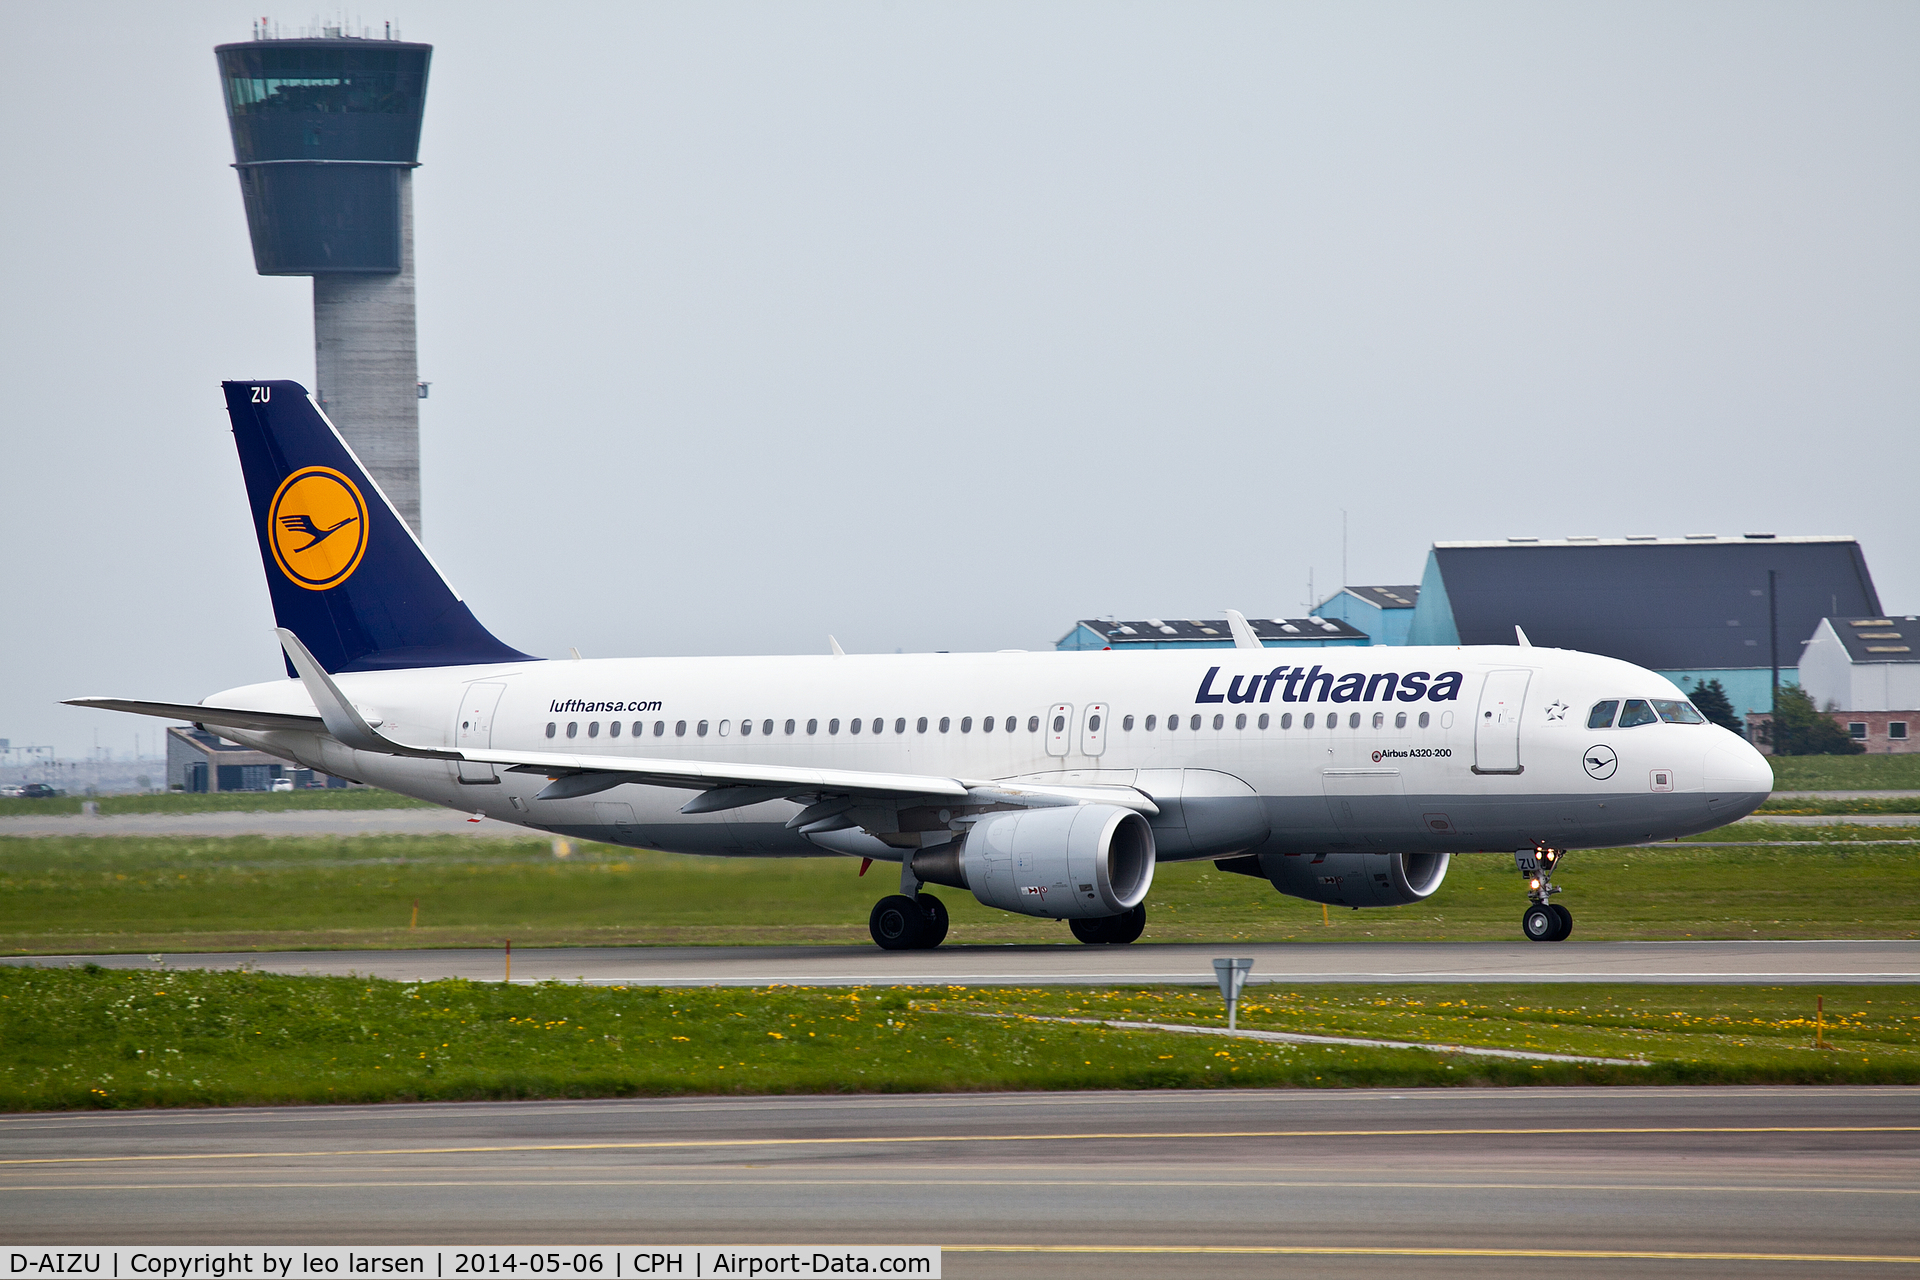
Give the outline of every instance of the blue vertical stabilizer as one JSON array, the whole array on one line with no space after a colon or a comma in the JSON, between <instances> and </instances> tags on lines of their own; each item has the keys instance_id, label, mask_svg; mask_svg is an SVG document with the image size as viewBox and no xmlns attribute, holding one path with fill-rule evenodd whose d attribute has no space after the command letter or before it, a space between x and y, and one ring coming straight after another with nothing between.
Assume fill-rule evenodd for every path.
<instances>
[{"instance_id":1,"label":"blue vertical stabilizer","mask_svg":"<svg viewBox=\"0 0 1920 1280\"><path fill-rule=\"evenodd\" d=\"M296 381L223 382L277 624L293 632L329 673L524 661L532 657L504 645L483 627L447 583L336 430Z\"/></svg>"}]
</instances>

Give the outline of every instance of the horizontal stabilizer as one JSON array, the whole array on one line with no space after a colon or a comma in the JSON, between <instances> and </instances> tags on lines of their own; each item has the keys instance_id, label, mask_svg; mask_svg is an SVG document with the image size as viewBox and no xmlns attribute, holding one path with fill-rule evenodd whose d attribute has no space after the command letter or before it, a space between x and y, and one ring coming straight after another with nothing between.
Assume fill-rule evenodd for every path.
<instances>
[{"instance_id":1,"label":"horizontal stabilizer","mask_svg":"<svg viewBox=\"0 0 1920 1280\"><path fill-rule=\"evenodd\" d=\"M321 733L326 732L323 720L317 716L278 713L203 705L98 697L65 699L65 705L117 711L229 728L260 730L294 730Z\"/></svg>"}]
</instances>

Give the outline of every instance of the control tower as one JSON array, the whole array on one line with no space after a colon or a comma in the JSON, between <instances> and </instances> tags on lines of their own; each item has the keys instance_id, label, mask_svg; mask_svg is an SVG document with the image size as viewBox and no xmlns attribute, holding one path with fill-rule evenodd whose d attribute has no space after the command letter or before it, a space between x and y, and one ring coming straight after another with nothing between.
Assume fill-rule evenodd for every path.
<instances>
[{"instance_id":1,"label":"control tower","mask_svg":"<svg viewBox=\"0 0 1920 1280\"><path fill-rule=\"evenodd\" d=\"M215 47L256 265L262 275L312 276L317 399L416 534L421 532L416 328L411 189L424 110L431 46L378 37L355 37L327 27L318 38L275 38L263 22L250 41Z\"/></svg>"}]
</instances>

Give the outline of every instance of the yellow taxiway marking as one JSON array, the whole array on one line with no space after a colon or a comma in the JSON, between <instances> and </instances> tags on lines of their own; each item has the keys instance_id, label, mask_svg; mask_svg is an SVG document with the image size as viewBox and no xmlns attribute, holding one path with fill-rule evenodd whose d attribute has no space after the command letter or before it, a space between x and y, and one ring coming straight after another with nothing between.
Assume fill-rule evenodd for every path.
<instances>
[{"instance_id":1,"label":"yellow taxiway marking","mask_svg":"<svg viewBox=\"0 0 1920 1280\"><path fill-rule=\"evenodd\" d=\"M1491 1190L1703 1195L1730 1194L1920 1196L1920 1188L1774 1185L1471 1183L1162 1179L1158 1180L1010 1178L852 1178L824 1177L672 1178L442 1178L217 1182L0 1184L5 1192L94 1192L196 1190L591 1187L755 1187L773 1186L914 1187L1081 1187L1123 1189L1394 1189L1472 1192Z\"/></svg>"},{"instance_id":2,"label":"yellow taxiway marking","mask_svg":"<svg viewBox=\"0 0 1920 1280\"><path fill-rule=\"evenodd\" d=\"M973 1135L896 1135L861 1137L718 1139L548 1144L518 1144L386 1149L184 1153L149 1155L0 1158L0 1167L147 1162L514 1153L525 1152L598 1151L933 1144L938 1143L993 1143L1115 1140L1133 1141L1148 1140L1499 1136L1714 1135L1920 1133L1920 1125L1906 1126L1711 1126L1466 1128L1328 1130L1053 1133Z\"/></svg>"},{"instance_id":3,"label":"yellow taxiway marking","mask_svg":"<svg viewBox=\"0 0 1920 1280\"><path fill-rule=\"evenodd\" d=\"M942 1245L942 1252L967 1253L1211 1255L1315 1256L1649 1260L1723 1260L1807 1263L1873 1263L1920 1264L1920 1256L1832 1254L1800 1254L1718 1251L1534 1249L1406 1247L1282 1246L1216 1246Z\"/></svg>"}]
</instances>

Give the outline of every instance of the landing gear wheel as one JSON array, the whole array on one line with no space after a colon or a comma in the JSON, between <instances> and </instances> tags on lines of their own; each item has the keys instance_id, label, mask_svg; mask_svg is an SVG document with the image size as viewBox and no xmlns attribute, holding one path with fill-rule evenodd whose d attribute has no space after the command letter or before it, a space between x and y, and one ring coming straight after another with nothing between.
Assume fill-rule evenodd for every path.
<instances>
[{"instance_id":1,"label":"landing gear wheel","mask_svg":"<svg viewBox=\"0 0 1920 1280\"><path fill-rule=\"evenodd\" d=\"M907 950L921 947L929 925L928 915L913 898L897 894L882 898L872 909L869 921L870 933L876 944L885 950Z\"/></svg>"},{"instance_id":2,"label":"landing gear wheel","mask_svg":"<svg viewBox=\"0 0 1920 1280\"><path fill-rule=\"evenodd\" d=\"M1532 903L1522 917L1523 934L1530 940L1538 942L1557 941L1562 935L1562 921L1551 905L1544 903ZM1570 928L1570 916L1566 926Z\"/></svg>"},{"instance_id":3,"label":"landing gear wheel","mask_svg":"<svg viewBox=\"0 0 1920 1280\"><path fill-rule=\"evenodd\" d=\"M1554 941L1564 940L1571 934L1573 927L1573 918L1569 909L1557 903L1549 903L1549 907L1558 916L1560 923L1560 928Z\"/></svg>"},{"instance_id":4,"label":"landing gear wheel","mask_svg":"<svg viewBox=\"0 0 1920 1280\"><path fill-rule=\"evenodd\" d=\"M1076 918L1069 921L1071 931L1078 940L1087 944L1125 945L1141 937L1146 920L1146 907L1141 904L1120 915L1101 918Z\"/></svg>"},{"instance_id":5,"label":"landing gear wheel","mask_svg":"<svg viewBox=\"0 0 1920 1280\"><path fill-rule=\"evenodd\" d=\"M922 910L924 921L924 931L918 946L922 949L934 949L944 941L949 929L949 917L947 909L942 901L932 894L918 894L916 900Z\"/></svg>"}]
</instances>

